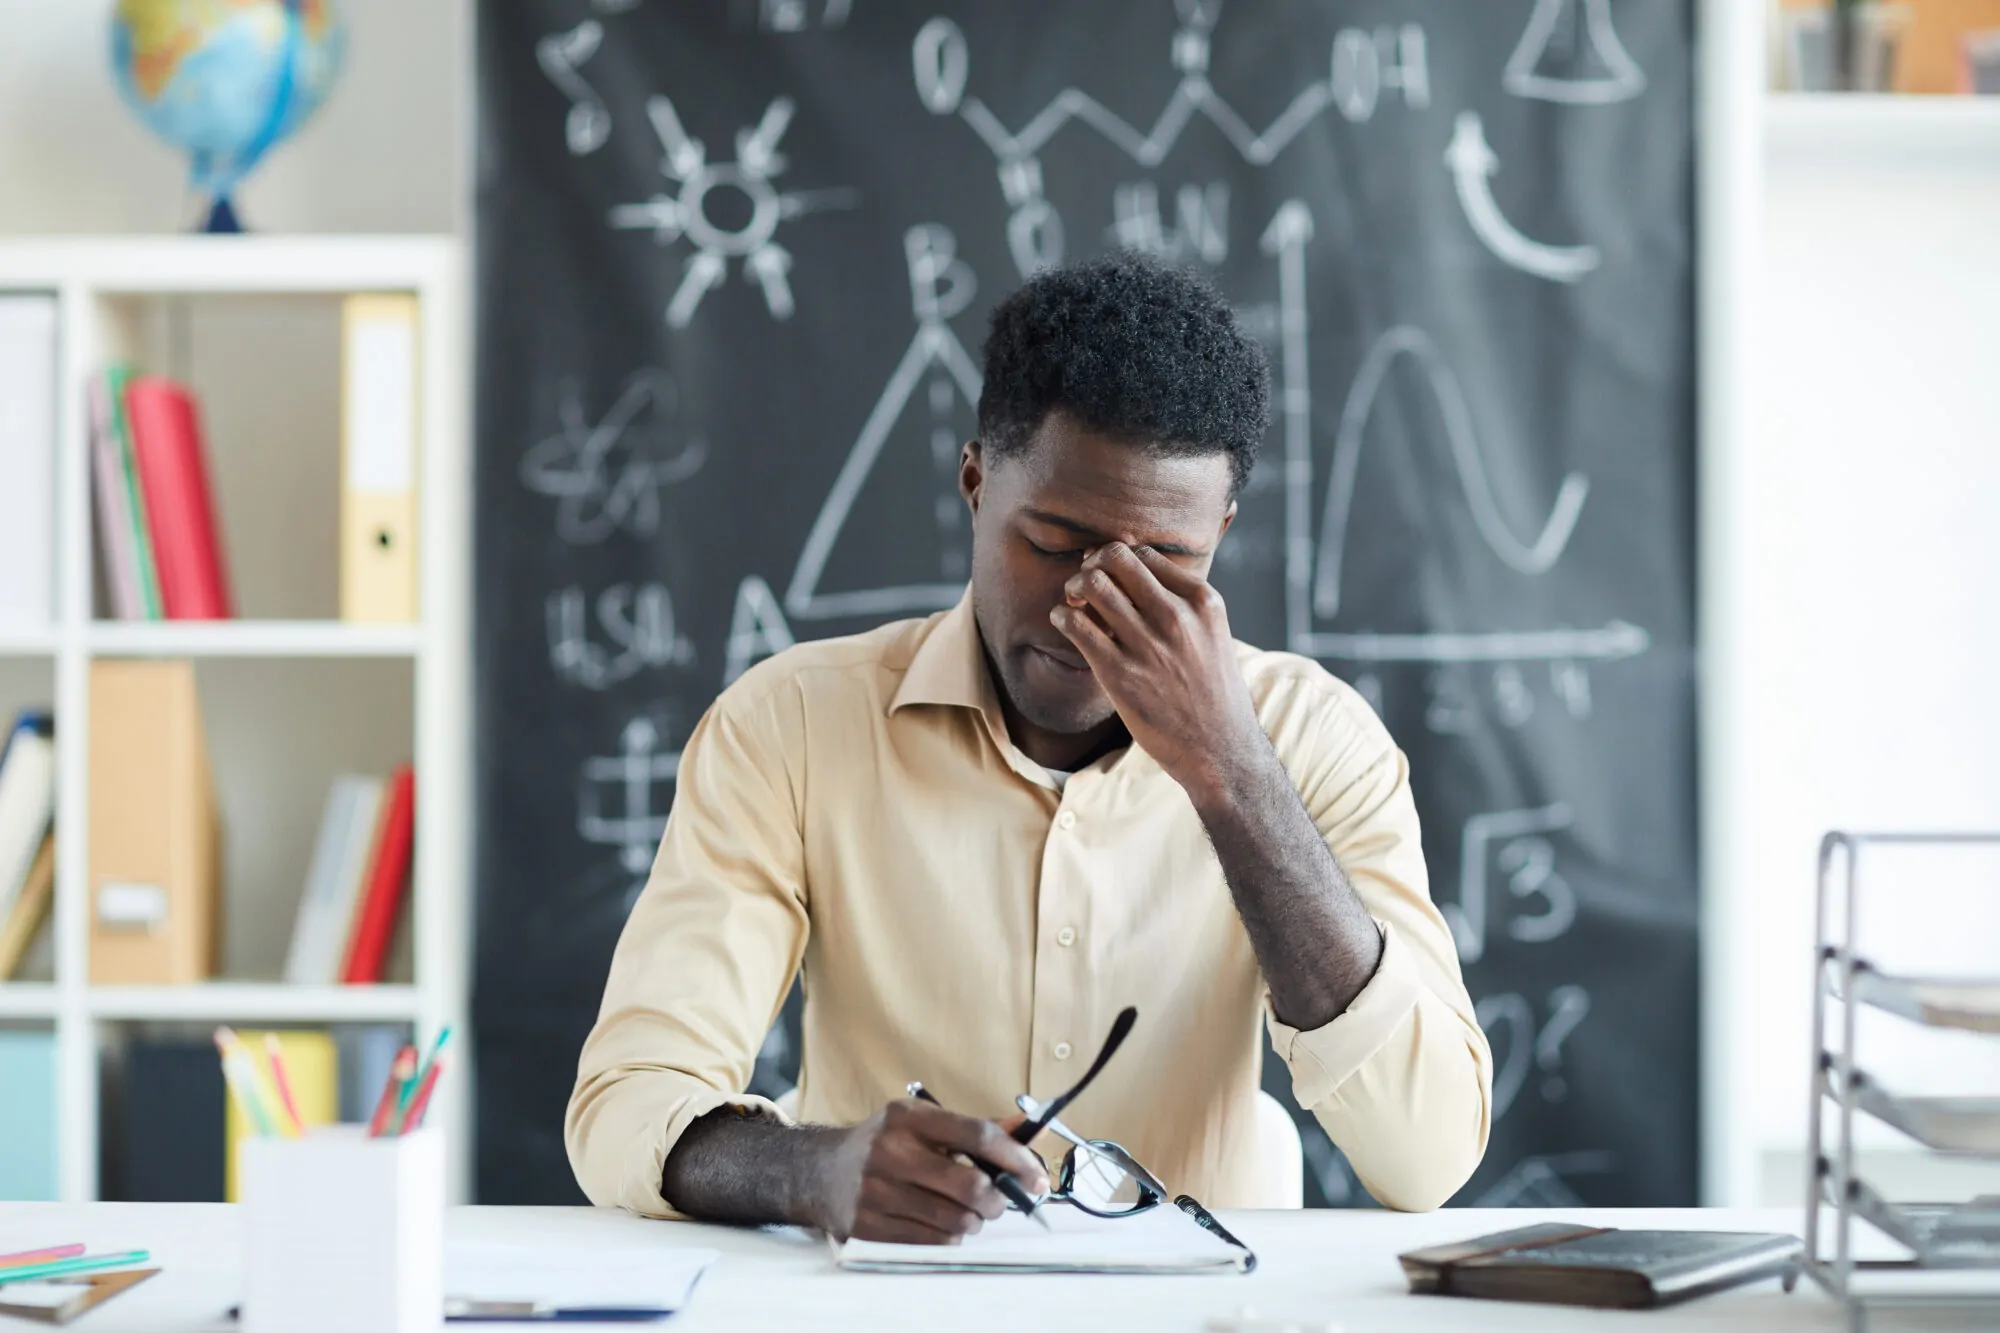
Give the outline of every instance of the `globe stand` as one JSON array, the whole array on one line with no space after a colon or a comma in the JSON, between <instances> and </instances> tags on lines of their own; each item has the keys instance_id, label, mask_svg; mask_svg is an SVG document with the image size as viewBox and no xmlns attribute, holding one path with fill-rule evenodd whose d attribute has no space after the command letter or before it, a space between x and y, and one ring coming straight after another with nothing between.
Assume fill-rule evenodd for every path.
<instances>
[{"instance_id":1,"label":"globe stand","mask_svg":"<svg viewBox=\"0 0 2000 1333\"><path fill-rule=\"evenodd\" d=\"M239 234L245 231L227 193L216 196L201 231L207 234Z\"/></svg>"}]
</instances>

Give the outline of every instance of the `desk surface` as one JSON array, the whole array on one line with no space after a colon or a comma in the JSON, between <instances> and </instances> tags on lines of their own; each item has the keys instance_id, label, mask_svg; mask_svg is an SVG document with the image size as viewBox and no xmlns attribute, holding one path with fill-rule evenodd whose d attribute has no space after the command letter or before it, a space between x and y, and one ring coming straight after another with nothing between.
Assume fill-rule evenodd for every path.
<instances>
[{"instance_id":1,"label":"desk surface","mask_svg":"<svg viewBox=\"0 0 2000 1333\"><path fill-rule=\"evenodd\" d=\"M697 1288L690 1308L661 1327L681 1333L728 1329L987 1330L1023 1333L1113 1329L1201 1330L1209 1319L1252 1305L1260 1316L1335 1320L1349 1333L1474 1329L1546 1333L1625 1326L1653 1333L1841 1329L1837 1308L1807 1283L1788 1296L1773 1281L1642 1316L1408 1296L1394 1255L1402 1250L1551 1218L1627 1227L1798 1231L1797 1211L1446 1211L1423 1215L1328 1211L1225 1213L1225 1223L1258 1253L1261 1267L1250 1276L926 1276L853 1274L835 1270L824 1241L792 1229L747 1230L651 1221L590 1209L462 1208L449 1215L450 1240L522 1242L544 1255L603 1243L715 1248L723 1255ZM0 1254L44 1243L87 1241L93 1250L150 1249L164 1272L85 1318L85 1333L230 1329L218 1317L236 1298L241 1219L228 1205L0 1204Z\"/></svg>"}]
</instances>

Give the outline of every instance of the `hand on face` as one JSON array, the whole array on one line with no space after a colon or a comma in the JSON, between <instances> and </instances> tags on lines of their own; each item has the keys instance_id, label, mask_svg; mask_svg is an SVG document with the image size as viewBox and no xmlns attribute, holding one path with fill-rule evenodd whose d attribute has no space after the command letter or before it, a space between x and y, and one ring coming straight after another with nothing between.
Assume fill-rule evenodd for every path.
<instances>
[{"instance_id":1,"label":"hand on face","mask_svg":"<svg viewBox=\"0 0 2000 1333\"><path fill-rule=\"evenodd\" d=\"M1150 548L1111 543L1093 550L1065 585L1065 602L1052 610L1050 620L1078 649L1135 741L1191 794L1221 781L1231 762L1252 752L1244 748L1266 743L1240 670L1223 600L1210 584Z\"/></svg>"}]
</instances>

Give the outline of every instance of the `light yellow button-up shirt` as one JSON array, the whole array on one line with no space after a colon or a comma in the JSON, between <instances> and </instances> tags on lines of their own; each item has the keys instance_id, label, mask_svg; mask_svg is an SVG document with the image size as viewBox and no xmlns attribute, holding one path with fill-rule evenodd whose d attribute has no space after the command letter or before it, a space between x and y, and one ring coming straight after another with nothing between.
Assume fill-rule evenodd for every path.
<instances>
[{"instance_id":1,"label":"light yellow button-up shirt","mask_svg":"<svg viewBox=\"0 0 2000 1333\"><path fill-rule=\"evenodd\" d=\"M724 1104L778 1111L743 1092L765 1035L801 965L805 995L799 1118L834 1125L863 1120L920 1078L949 1109L996 1118L1012 1114L1016 1092L1050 1098L1080 1077L1122 1007L1136 1005L1139 1022L1118 1055L1062 1118L1079 1133L1120 1142L1171 1187L1216 1208L1270 1205L1253 1124L1266 1023L1296 1092L1384 1205L1423 1210L1444 1202L1472 1173L1488 1139L1491 1065L1445 922L1430 900L1405 756L1353 690L1304 657L1238 647L1258 717L1336 859L1384 933L1379 969L1346 1011L1319 1029L1299 1032L1277 1020L1221 868L1185 791L1135 745L1057 781L1010 743L968 602L949 612L791 649L756 666L715 701L683 749L674 805L655 864L616 947L599 1019L584 1047L565 1125L570 1162L590 1199L648 1215L675 1215L661 1193L663 1161L691 1122Z\"/></svg>"}]
</instances>

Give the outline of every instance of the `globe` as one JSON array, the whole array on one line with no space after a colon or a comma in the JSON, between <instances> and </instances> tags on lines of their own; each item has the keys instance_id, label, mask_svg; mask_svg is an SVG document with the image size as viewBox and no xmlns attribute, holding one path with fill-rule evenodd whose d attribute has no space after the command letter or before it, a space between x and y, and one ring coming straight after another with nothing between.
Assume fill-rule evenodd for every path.
<instances>
[{"instance_id":1,"label":"globe","mask_svg":"<svg viewBox=\"0 0 2000 1333\"><path fill-rule=\"evenodd\" d=\"M151 131L190 154L191 184L209 203L204 230L230 233L242 229L229 195L274 146L296 130L321 104L342 66L346 28L329 0L118 0L112 23L112 60L124 99Z\"/></svg>"}]
</instances>

